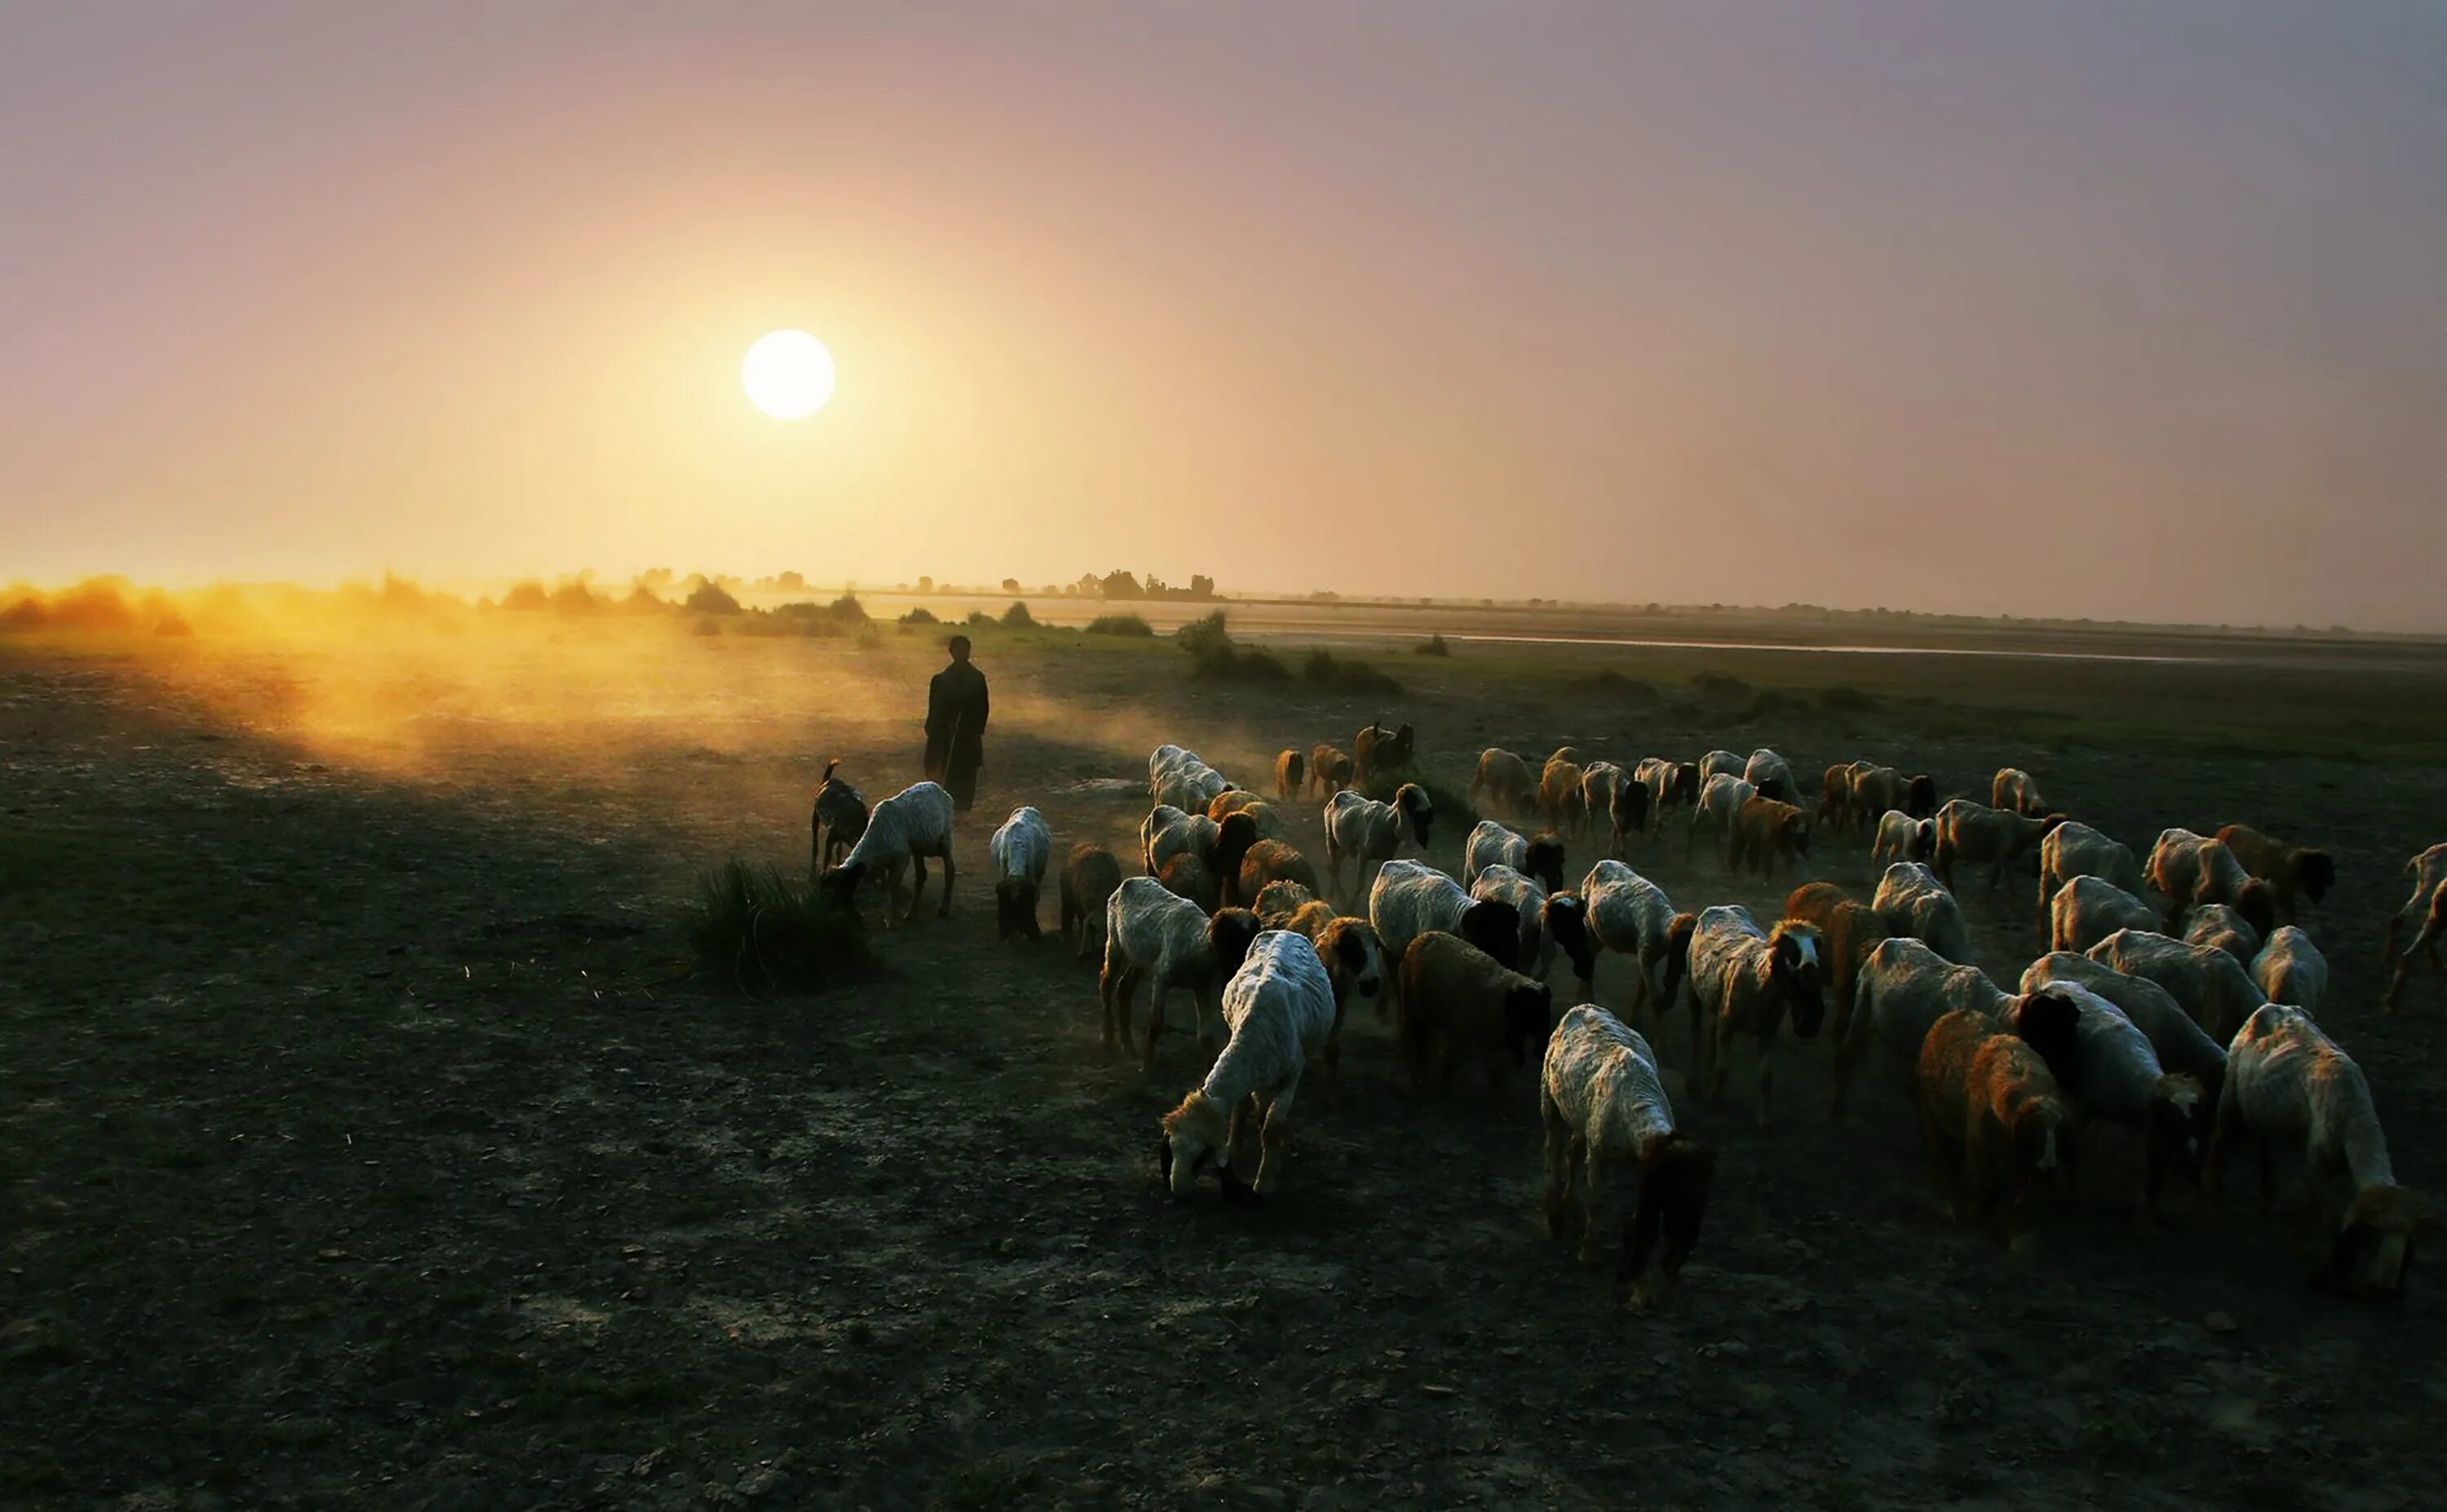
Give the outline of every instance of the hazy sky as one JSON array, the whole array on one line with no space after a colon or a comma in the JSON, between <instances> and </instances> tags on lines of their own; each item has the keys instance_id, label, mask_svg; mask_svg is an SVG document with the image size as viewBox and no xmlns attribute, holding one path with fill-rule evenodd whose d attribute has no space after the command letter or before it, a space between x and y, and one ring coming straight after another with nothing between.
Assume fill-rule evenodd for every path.
<instances>
[{"instance_id":1,"label":"hazy sky","mask_svg":"<svg viewBox=\"0 0 2447 1512\"><path fill-rule=\"evenodd\" d=\"M1117 566L1249 588L1776 603L2447 629L2447 5L2242 3L1083 5L0 3L0 581L117 570L146 580L692 568L825 577L1059 580ZM837 354L838 395L808 422L767 420L739 392L744 349L782 325L814 331Z\"/></svg>"}]
</instances>

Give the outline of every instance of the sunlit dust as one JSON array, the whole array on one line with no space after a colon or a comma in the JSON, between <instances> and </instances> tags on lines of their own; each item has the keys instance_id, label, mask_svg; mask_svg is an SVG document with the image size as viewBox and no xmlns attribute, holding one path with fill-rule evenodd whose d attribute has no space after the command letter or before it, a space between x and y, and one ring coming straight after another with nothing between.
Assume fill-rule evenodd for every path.
<instances>
[{"instance_id":1,"label":"sunlit dust","mask_svg":"<svg viewBox=\"0 0 2447 1512\"><path fill-rule=\"evenodd\" d=\"M750 401L765 413L779 420L802 420L824 406L835 387L835 366L830 352L817 338L800 330L779 330L767 334L751 346L742 364L742 384Z\"/></svg>"}]
</instances>

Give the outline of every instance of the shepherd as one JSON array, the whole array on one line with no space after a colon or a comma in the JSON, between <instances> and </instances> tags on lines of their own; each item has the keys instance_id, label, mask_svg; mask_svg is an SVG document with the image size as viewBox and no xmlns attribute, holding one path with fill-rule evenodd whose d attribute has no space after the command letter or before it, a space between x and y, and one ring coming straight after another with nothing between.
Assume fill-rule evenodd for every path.
<instances>
[{"instance_id":1,"label":"shepherd","mask_svg":"<svg viewBox=\"0 0 2447 1512\"><path fill-rule=\"evenodd\" d=\"M940 783L954 799L958 811L968 812L974 803L977 775L983 764L982 735L988 719L989 702L987 680L970 662L972 645L967 635L954 635L947 644L952 662L931 679L925 728L924 771L927 778Z\"/></svg>"}]
</instances>

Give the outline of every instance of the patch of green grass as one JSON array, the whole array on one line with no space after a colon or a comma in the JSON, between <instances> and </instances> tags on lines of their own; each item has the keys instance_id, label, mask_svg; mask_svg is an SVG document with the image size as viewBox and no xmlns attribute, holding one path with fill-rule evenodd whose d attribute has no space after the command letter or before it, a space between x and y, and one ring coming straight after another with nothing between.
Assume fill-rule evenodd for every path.
<instances>
[{"instance_id":1,"label":"patch of green grass","mask_svg":"<svg viewBox=\"0 0 2447 1512\"><path fill-rule=\"evenodd\" d=\"M1402 685L1389 674L1368 663L1337 657L1324 648L1311 650L1302 663L1302 680L1323 690L1344 694L1396 696L1404 691Z\"/></svg>"},{"instance_id":2,"label":"patch of green grass","mask_svg":"<svg viewBox=\"0 0 2447 1512\"><path fill-rule=\"evenodd\" d=\"M821 904L812 888L796 883L774 868L757 869L735 858L701 877L687 929L697 969L735 992L751 997L817 991L863 972L871 961L865 940L853 918Z\"/></svg>"},{"instance_id":3,"label":"patch of green grass","mask_svg":"<svg viewBox=\"0 0 2447 1512\"><path fill-rule=\"evenodd\" d=\"M1156 633L1145 618L1135 614L1110 614L1097 615L1085 628L1085 633L1140 638L1153 638Z\"/></svg>"}]
</instances>

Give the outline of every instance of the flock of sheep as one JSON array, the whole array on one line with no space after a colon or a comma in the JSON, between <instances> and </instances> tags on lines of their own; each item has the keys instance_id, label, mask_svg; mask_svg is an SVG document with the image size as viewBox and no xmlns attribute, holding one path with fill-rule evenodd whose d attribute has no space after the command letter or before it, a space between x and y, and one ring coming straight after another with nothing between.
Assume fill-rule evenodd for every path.
<instances>
[{"instance_id":1,"label":"flock of sheep","mask_svg":"<svg viewBox=\"0 0 2447 1512\"><path fill-rule=\"evenodd\" d=\"M2400 1289L2424 1218L2396 1179L2363 1072L2316 1021L2328 968L2295 915L2335 883L2332 858L2233 824L2211 836L2168 828L2147 857L2046 806L2028 773L1998 771L1988 803L1938 800L1933 779L1862 761L1826 769L1813 813L1785 759L1770 750L1622 766L1559 749L1538 768L1499 748L1482 753L1470 798L1491 815L1468 836L1460 879L1397 853L1429 846L1435 805L1411 771L1415 731L1369 726L1347 755L1327 745L1277 757L1272 803L1175 745L1152 752L1137 876L1102 845L1072 845L1058 874L1061 936L1100 970L1104 1046L1132 1049L1138 992L1147 992L1142 1063L1152 1071L1168 999L1186 993L1207 1073L1163 1120L1159 1162L1176 1196L1211 1171L1234 1200L1278 1187L1296 1094L1312 1061L1337 1084L1343 1019L1356 998L1394 1024L1401 1059L1418 1087L1443 1087L1474 1065L1499 1091L1509 1071L1538 1064L1548 1229L1561 1235L1577 1198L1584 1262L1609 1242L1608 1194L1631 1181L1615 1279L1638 1307L1673 1280L1697 1241L1714 1179L1715 1152L1679 1123L1657 1050L1683 1008L1690 1051L1685 1098L1721 1106L1737 1047L1755 1047L1757 1119L1768 1121L1779 1036L1832 1040L1835 1117L1866 1066L1910 1098L1949 1211L2025 1242L2037 1188L2068 1176L2078 1136L2113 1125L2134 1142L2136 1221L2151 1223L2167 1176L2196 1168L2212 1201L2232 1155L2256 1153L2267 1202L2274 1153L2303 1157L2331 1246L2322 1278L2343 1286ZM939 911L949 916L954 803L933 782L867 805L828 765L814 806L812 858L825 898L847 911L872 879L902 920L916 913L930 858L944 867ZM1621 858L1683 809L1686 855L1705 833L1732 870L1771 878L1807 855L1814 835L1868 836L1886 872L1867 903L1822 880L1797 886L1772 925L1731 904L1685 912ZM2036 853L2040 955L2007 992L1973 964L1958 883L1984 869L1986 896ZM998 932L1033 939L1055 841L1039 810L1022 805L993 835ZM2388 927L2392 1011L2409 967L2447 932L2447 843L2408 862L2417 888ZM1282 804L1323 794L1324 873L1292 844ZM1565 841L1603 830L1609 854L1568 888ZM1600 954L1631 968L1620 1013L1593 1000ZM1578 1004L1558 1015L1547 980L1560 954L1578 985ZM1233 1163L1254 1124L1260 1158L1246 1185ZM2418 919L2419 936L2397 957L2401 927Z\"/></svg>"}]
</instances>

